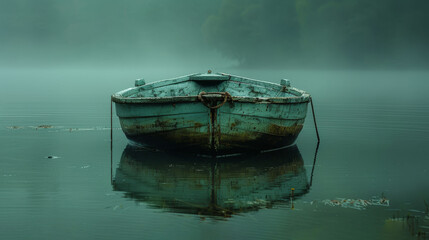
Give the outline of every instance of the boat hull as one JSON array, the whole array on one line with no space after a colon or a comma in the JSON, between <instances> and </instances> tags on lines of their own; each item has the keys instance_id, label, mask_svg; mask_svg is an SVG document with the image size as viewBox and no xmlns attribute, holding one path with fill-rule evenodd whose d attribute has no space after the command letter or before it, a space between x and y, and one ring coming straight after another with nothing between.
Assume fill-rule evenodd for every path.
<instances>
[{"instance_id":1,"label":"boat hull","mask_svg":"<svg viewBox=\"0 0 429 240\"><path fill-rule=\"evenodd\" d=\"M203 153L208 154L229 154L252 151L258 151L279 148L293 144L302 129L306 115L308 102L288 103L279 103L261 102L257 103L247 102L235 102L227 103L217 109L211 109L197 101L195 102L160 103L146 103L138 104L116 103L116 110L123 131L128 139L137 144L158 149Z\"/></svg>"}]
</instances>

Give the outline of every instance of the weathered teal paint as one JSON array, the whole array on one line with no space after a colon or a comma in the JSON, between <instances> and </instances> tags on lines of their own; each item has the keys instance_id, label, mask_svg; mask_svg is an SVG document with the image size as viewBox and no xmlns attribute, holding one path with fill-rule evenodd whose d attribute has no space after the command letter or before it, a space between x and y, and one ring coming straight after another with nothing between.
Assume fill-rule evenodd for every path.
<instances>
[{"instance_id":1,"label":"weathered teal paint","mask_svg":"<svg viewBox=\"0 0 429 240\"><path fill-rule=\"evenodd\" d=\"M311 96L305 92L292 87L288 81L282 80L282 85L220 73L218 74L193 74L182 77L146 84L142 81L136 82L136 87L124 90L113 95L112 99L116 104L116 112L125 135L133 142L161 149L178 150L220 154L259 150L273 149L293 144L303 126L307 111L307 106ZM208 108L221 104L225 99L226 103L215 109Z\"/></svg>"}]
</instances>

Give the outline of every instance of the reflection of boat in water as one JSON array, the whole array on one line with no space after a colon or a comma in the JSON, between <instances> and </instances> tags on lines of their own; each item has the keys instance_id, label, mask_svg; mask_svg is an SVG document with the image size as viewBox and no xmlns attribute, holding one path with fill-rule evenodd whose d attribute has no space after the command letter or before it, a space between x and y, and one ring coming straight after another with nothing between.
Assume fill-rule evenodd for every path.
<instances>
[{"instance_id":1,"label":"reflection of boat in water","mask_svg":"<svg viewBox=\"0 0 429 240\"><path fill-rule=\"evenodd\" d=\"M206 158L193 155L173 155L163 152L156 152L139 149L128 145L124 151L113 182L114 189L118 191L124 191L126 197L145 202L154 207L166 209L175 212L227 216L232 213L245 211L270 206L275 202L289 200L291 196L291 189L294 188L294 198L309 192L309 185L301 154L296 146L276 151L255 155L243 155L225 158Z\"/></svg>"}]
</instances>

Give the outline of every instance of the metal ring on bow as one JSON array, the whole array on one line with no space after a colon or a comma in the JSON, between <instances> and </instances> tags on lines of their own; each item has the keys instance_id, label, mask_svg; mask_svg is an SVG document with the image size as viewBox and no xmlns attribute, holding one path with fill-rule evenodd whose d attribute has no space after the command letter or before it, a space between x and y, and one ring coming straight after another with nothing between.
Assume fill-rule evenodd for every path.
<instances>
[{"instance_id":1,"label":"metal ring on bow","mask_svg":"<svg viewBox=\"0 0 429 240\"><path fill-rule=\"evenodd\" d=\"M203 91L199 93L198 98L205 106L211 109L216 109L222 107L228 100L232 101L232 96L227 92L211 92L207 93ZM204 95L220 95L224 98L223 99L222 103L219 104L215 106L210 106L207 102L204 97Z\"/></svg>"}]
</instances>

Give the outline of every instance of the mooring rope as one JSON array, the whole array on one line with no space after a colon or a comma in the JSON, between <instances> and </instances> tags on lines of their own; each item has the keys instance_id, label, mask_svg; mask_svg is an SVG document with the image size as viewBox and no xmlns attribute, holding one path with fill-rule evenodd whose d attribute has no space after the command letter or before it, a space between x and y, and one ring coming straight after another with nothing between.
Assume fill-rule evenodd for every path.
<instances>
[{"instance_id":1,"label":"mooring rope","mask_svg":"<svg viewBox=\"0 0 429 240\"><path fill-rule=\"evenodd\" d=\"M111 171L110 178L111 184L113 184L113 115L113 101L111 97L110 106L110 154Z\"/></svg>"},{"instance_id":2,"label":"mooring rope","mask_svg":"<svg viewBox=\"0 0 429 240\"><path fill-rule=\"evenodd\" d=\"M316 160L318 152L320 141L319 133L318 130L317 125L314 108L313 101L311 97L310 96L310 101L311 105L313 118L315 127L315 129L317 137L317 144L314 156L313 166L312 168L310 182L309 187L313 186L312 185L313 178L315 166L316 164Z\"/></svg>"},{"instance_id":3,"label":"mooring rope","mask_svg":"<svg viewBox=\"0 0 429 240\"><path fill-rule=\"evenodd\" d=\"M311 105L313 118L316 132L317 137L318 141L318 143L320 143L320 139L318 130L317 125L315 114L313 103L313 101L311 97L310 96L310 101Z\"/></svg>"}]
</instances>

